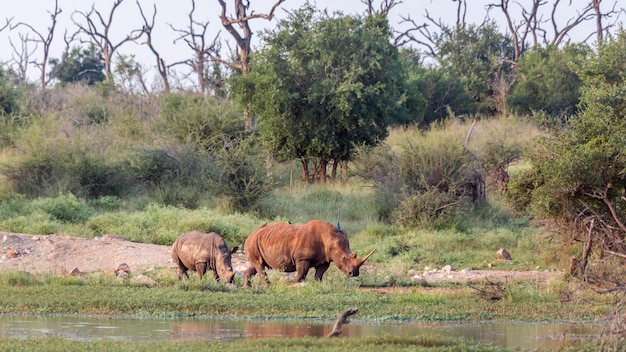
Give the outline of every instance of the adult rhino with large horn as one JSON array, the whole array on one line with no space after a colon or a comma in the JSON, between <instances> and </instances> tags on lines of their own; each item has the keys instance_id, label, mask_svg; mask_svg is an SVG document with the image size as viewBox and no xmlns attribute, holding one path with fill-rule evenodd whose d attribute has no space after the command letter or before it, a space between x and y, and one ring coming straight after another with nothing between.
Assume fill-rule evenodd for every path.
<instances>
[{"instance_id":1,"label":"adult rhino with large horn","mask_svg":"<svg viewBox=\"0 0 626 352\"><path fill-rule=\"evenodd\" d=\"M252 233L245 242L244 250L250 264L249 268L243 274L246 287L250 285L250 278L258 273L262 280L269 282L265 273L265 268L270 268L286 272L296 272L295 281L299 282L304 280L310 268L316 268L315 278L320 281L332 261L337 267L349 277L359 276L359 269L372 254L374 250L362 258L358 258L356 253L351 252L346 232L330 224L322 221L314 220L298 226L283 222L270 225L263 225Z\"/></svg>"}]
</instances>

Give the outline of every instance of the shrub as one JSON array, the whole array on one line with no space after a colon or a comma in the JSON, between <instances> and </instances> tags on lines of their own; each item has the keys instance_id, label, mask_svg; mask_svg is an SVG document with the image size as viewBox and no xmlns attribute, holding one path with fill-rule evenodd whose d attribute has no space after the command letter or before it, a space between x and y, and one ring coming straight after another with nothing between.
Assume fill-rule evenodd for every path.
<instances>
[{"instance_id":1,"label":"shrub","mask_svg":"<svg viewBox=\"0 0 626 352\"><path fill-rule=\"evenodd\" d=\"M215 151L213 155L214 161L212 192L222 197L224 207L237 211L245 211L254 210L256 203L275 187L269 170L265 168L264 159L259 144L254 137L234 139L230 141L227 147Z\"/></svg>"},{"instance_id":2,"label":"shrub","mask_svg":"<svg viewBox=\"0 0 626 352\"><path fill-rule=\"evenodd\" d=\"M474 202L482 202L484 195L484 186L481 175L470 154L463 148L462 139L458 134L446 132L442 129L435 129L427 134L417 133L406 136L408 140L394 150L388 146L374 153L362 155L360 162L360 174L374 182L381 207L381 218L405 226L411 227L424 225L429 226L448 221L447 215L452 215L457 211Z\"/></svg>"},{"instance_id":3,"label":"shrub","mask_svg":"<svg viewBox=\"0 0 626 352\"><path fill-rule=\"evenodd\" d=\"M86 202L77 198L73 195L69 194L70 195L60 195L54 198L41 198L33 201L31 206L35 209L40 209L46 213L51 215L53 219L69 223L82 223L88 220L92 214L93 210Z\"/></svg>"},{"instance_id":4,"label":"shrub","mask_svg":"<svg viewBox=\"0 0 626 352\"><path fill-rule=\"evenodd\" d=\"M160 119L158 126L168 134L176 138L180 143L203 146L205 149L210 147L215 136L223 135L228 136L233 136L243 131L243 121L240 110L237 109L232 101L211 96L199 95L167 94L162 99L160 111Z\"/></svg>"}]
</instances>

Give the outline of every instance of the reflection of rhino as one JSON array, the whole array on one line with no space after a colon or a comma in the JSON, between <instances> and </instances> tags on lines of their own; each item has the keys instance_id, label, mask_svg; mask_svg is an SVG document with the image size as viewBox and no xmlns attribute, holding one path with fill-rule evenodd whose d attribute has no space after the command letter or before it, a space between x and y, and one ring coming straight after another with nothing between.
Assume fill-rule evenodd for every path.
<instances>
[{"instance_id":1,"label":"reflection of rhino","mask_svg":"<svg viewBox=\"0 0 626 352\"><path fill-rule=\"evenodd\" d=\"M350 251L347 234L329 223L314 220L302 225L294 225L286 223L278 223L273 225L260 227L247 238L244 247L245 253L249 260L250 266L244 273L245 285L249 285L250 278L258 273L263 280L268 281L263 269L267 267L287 272L298 271L294 281L302 281L312 266L316 269L315 278L321 280L330 263L334 262L339 269L350 277L359 276L359 269L374 251L362 258L357 258L357 254Z\"/></svg>"},{"instance_id":2,"label":"reflection of rhino","mask_svg":"<svg viewBox=\"0 0 626 352\"><path fill-rule=\"evenodd\" d=\"M221 236L213 232L208 234L195 231L181 235L177 238L173 244L171 253L173 261L178 265L178 280L184 275L188 277L187 270L197 271L201 280L207 270L213 270L215 280L219 279L224 282L230 283L234 283L234 272L232 268L231 255L239 248L235 247L230 252L225 242Z\"/></svg>"}]
</instances>

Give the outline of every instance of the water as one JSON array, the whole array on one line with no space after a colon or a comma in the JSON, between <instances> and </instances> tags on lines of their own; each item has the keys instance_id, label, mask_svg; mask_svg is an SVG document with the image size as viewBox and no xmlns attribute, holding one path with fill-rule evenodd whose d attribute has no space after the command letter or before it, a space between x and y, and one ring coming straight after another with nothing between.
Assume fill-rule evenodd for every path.
<instances>
[{"instance_id":1,"label":"water","mask_svg":"<svg viewBox=\"0 0 626 352\"><path fill-rule=\"evenodd\" d=\"M0 336L21 337L32 337L55 336L77 340L117 340L137 342L145 342L187 340L212 340L269 337L293 337L316 336L323 337L331 331L334 322L287 320L262 321L258 320L214 319L147 319L57 316L46 317L36 316L18 316L0 315ZM352 323L343 326L343 333L340 337L375 336L383 335L409 337L428 336L461 337L470 340L490 343L507 348L534 349L557 349L563 342L588 338L598 334L599 326L592 324L489 322L459 324L455 323L415 323L396 325L381 324L379 325Z\"/></svg>"}]
</instances>

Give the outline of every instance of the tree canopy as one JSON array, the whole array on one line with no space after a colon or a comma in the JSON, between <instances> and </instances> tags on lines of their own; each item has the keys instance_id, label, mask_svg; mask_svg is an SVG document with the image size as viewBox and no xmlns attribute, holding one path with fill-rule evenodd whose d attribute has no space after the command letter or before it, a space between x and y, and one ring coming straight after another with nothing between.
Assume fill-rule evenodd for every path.
<instances>
[{"instance_id":1,"label":"tree canopy","mask_svg":"<svg viewBox=\"0 0 626 352\"><path fill-rule=\"evenodd\" d=\"M72 83L83 82L90 86L97 82L101 82L105 80L103 59L101 53L97 50L95 46L91 45L86 48L75 47L68 53L64 53L61 59L54 58L49 61L52 66L52 73L61 83Z\"/></svg>"},{"instance_id":2,"label":"tree canopy","mask_svg":"<svg viewBox=\"0 0 626 352\"><path fill-rule=\"evenodd\" d=\"M300 160L303 167L303 177L310 178L309 165L313 166L313 176L323 182L326 177L326 166L333 161L333 178L339 162L351 159L356 145L373 145L387 136L387 127L399 111L405 78L399 58L398 49L390 43L391 31L384 15L362 18L339 15L329 16L306 5L280 22L276 29L265 33L264 38L266 45L252 57L250 74L245 76L239 84L239 92L250 104L251 112L257 116L259 121L259 130L272 154L282 160Z\"/></svg>"},{"instance_id":3,"label":"tree canopy","mask_svg":"<svg viewBox=\"0 0 626 352\"><path fill-rule=\"evenodd\" d=\"M576 72L590 51L586 45L568 45L562 48L554 46L537 47L525 53L520 59L516 68L517 82L513 88L507 100L509 108L517 114L528 114L542 112L552 119L564 121L568 117L574 115L580 96L580 90L582 83Z\"/></svg>"}]
</instances>

